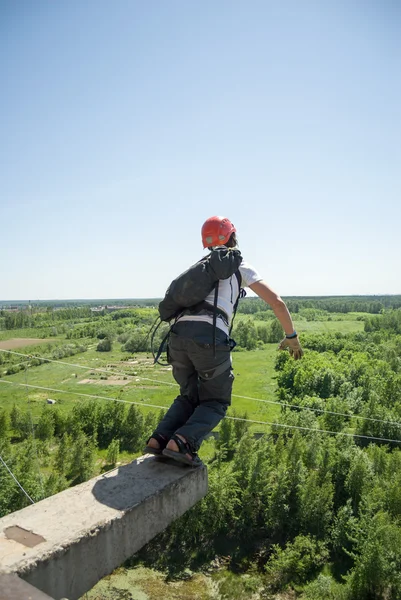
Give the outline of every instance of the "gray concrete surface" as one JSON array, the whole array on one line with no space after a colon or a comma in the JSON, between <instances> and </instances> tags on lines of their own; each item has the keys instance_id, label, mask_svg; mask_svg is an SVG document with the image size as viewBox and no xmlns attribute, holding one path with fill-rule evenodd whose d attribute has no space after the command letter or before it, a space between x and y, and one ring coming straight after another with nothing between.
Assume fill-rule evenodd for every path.
<instances>
[{"instance_id":1,"label":"gray concrete surface","mask_svg":"<svg viewBox=\"0 0 401 600\"><path fill-rule=\"evenodd\" d=\"M0 574L0 600L53 600L46 594L22 580L17 575L11 574Z\"/></svg>"},{"instance_id":2,"label":"gray concrete surface","mask_svg":"<svg viewBox=\"0 0 401 600\"><path fill-rule=\"evenodd\" d=\"M101 578L110 573L207 494L207 471L205 467L194 469L147 455L119 468L0 519L0 571L17 574L31 584L57 600L64 598L76 600L95 585Z\"/></svg>"}]
</instances>

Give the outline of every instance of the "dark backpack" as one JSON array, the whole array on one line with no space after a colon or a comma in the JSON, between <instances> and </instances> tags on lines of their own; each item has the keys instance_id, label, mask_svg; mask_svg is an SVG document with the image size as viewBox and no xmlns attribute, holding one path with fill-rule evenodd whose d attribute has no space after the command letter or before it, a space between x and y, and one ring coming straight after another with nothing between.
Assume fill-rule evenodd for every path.
<instances>
[{"instance_id":1,"label":"dark backpack","mask_svg":"<svg viewBox=\"0 0 401 600\"><path fill-rule=\"evenodd\" d=\"M166 292L164 299L159 303L159 313L161 321L169 321L177 317L185 309L189 309L195 311L204 307L204 300L217 285L219 280L223 279L227 279L237 272L242 261L242 257L239 249L222 247L212 250L210 254L200 260L172 281Z\"/></svg>"}]
</instances>

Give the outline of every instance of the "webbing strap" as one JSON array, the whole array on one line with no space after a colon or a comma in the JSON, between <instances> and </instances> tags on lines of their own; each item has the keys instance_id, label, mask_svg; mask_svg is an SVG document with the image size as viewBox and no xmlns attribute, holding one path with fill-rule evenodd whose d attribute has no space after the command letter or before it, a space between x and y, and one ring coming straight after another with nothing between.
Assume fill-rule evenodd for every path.
<instances>
[{"instance_id":1,"label":"webbing strap","mask_svg":"<svg viewBox=\"0 0 401 600\"><path fill-rule=\"evenodd\" d=\"M235 303L233 307L233 313L229 332L231 336L231 332L233 328L234 320L237 310L239 302L239 300L245 297L246 293L245 289L241 288L242 278L239 270L238 269L235 273L238 283L239 293Z\"/></svg>"},{"instance_id":2,"label":"webbing strap","mask_svg":"<svg viewBox=\"0 0 401 600\"><path fill-rule=\"evenodd\" d=\"M164 337L157 351L156 355L154 355L153 350L153 345L152 348L152 352L154 359L154 364L158 363L159 364L163 366L167 366L169 364L167 363L161 363L159 360L161 355L164 350L165 346L168 341L171 329L170 327L167 333Z\"/></svg>"},{"instance_id":3,"label":"webbing strap","mask_svg":"<svg viewBox=\"0 0 401 600\"><path fill-rule=\"evenodd\" d=\"M213 309L214 307L213 316L213 349L214 359L216 356L216 331L217 311L218 293L219 285L219 281L217 281L215 288L214 296L214 300Z\"/></svg>"}]
</instances>

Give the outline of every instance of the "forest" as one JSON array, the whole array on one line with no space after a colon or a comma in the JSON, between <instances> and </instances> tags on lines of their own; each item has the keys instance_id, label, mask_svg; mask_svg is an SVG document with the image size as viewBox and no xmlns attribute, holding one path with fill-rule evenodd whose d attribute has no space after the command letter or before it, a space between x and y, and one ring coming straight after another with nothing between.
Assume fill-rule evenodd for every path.
<instances>
[{"instance_id":1,"label":"forest","mask_svg":"<svg viewBox=\"0 0 401 600\"><path fill-rule=\"evenodd\" d=\"M209 470L209 493L205 498L124 565L127 572L141 565L162 572L168 582L201 573L213 578L220 598L234 599L371 600L399 600L401 596L401 296L367 297L287 298L305 353L301 361L293 361L287 353L275 351L283 333L272 311L257 298L247 298L240 305L232 334L237 343L233 359L236 378L232 409L217 430L202 446L201 455ZM123 309L92 311L89 305L57 307L47 305L0 312L0 517L60 491L141 454L144 443L174 395L173 381L168 367L153 367L148 333L157 315L156 306L125 303ZM8 471L12 471L26 493L20 489ZM17 340L30 340L32 345L18 345ZM164 334L159 330L155 345Z\"/></svg>"}]
</instances>

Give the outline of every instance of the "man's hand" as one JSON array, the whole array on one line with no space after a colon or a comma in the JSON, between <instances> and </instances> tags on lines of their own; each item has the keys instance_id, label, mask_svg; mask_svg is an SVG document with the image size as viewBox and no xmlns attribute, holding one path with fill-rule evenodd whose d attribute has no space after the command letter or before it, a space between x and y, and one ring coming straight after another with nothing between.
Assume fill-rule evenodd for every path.
<instances>
[{"instance_id":1,"label":"man's hand","mask_svg":"<svg viewBox=\"0 0 401 600\"><path fill-rule=\"evenodd\" d=\"M300 359L303 355L303 351L298 339L298 337L290 338L285 337L281 342L278 349L280 350L284 350L288 348L291 356L296 360Z\"/></svg>"}]
</instances>

